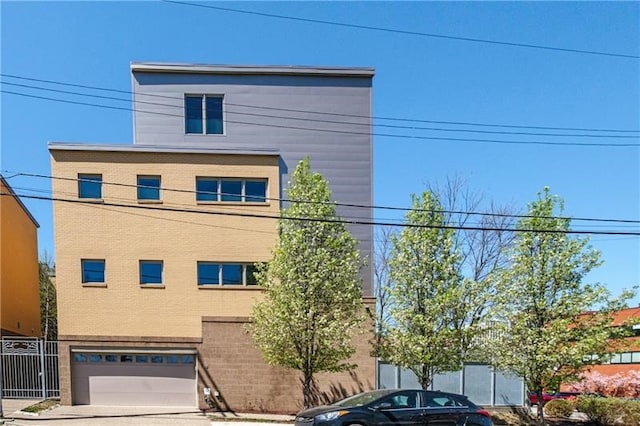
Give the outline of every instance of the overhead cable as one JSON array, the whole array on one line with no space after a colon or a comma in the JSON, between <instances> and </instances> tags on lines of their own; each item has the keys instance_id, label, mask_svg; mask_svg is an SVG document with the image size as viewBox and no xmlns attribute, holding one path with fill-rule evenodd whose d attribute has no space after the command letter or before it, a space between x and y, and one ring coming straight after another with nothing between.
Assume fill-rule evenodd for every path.
<instances>
[{"instance_id":1,"label":"overhead cable","mask_svg":"<svg viewBox=\"0 0 640 426\"><path fill-rule=\"evenodd\" d=\"M348 225L387 226L406 228L463 230L476 231L521 232L544 234L607 235L640 236L640 231L605 231L583 230L540 229L520 228L505 228L481 226L432 225L427 224L393 223L359 220L349 220L338 218L321 218L258 214L205 210L199 210L135 204L121 204L104 201L99 205L114 207L184 213L253 218L328 223L338 223ZM6 196L67 203L76 204L86 204L95 206L95 202L79 199L68 199L56 197L48 197L33 195L0 192L0 196Z\"/></svg>"},{"instance_id":2,"label":"overhead cable","mask_svg":"<svg viewBox=\"0 0 640 426\"><path fill-rule=\"evenodd\" d=\"M465 129L456 129L384 124L375 123L332 120L304 117L287 116L235 111L226 108L225 114L255 117L261 117L275 119L325 123L343 125L373 127L378 127L394 129L415 130L422 130L444 132L453 132L489 134L528 136L566 137L581 138L603 138L626 139L639 139L640 135L615 135L593 134L568 134L529 132L498 131ZM131 102L131 99L125 99L116 97L49 88L8 82L2 82L2 84L18 87L72 95L125 102ZM184 112L184 105L180 105L146 101L142 100L135 100L135 104L141 104L158 106L179 109ZM227 102L226 106L236 105ZM182 101L184 98L173 98ZM184 118L184 113L179 115ZM238 106L247 107L244 105L237 105Z\"/></svg>"},{"instance_id":3,"label":"overhead cable","mask_svg":"<svg viewBox=\"0 0 640 426\"><path fill-rule=\"evenodd\" d=\"M322 115L378 120L452 125L505 128L545 130L570 131L602 132L617 133L640 133L639 129L615 129L570 127L533 126L506 124L486 123L451 121L433 120L407 118L363 115L340 113L325 111L286 108L243 104L225 102L225 105L247 108ZM132 91L88 85L19 76L14 74L0 73L0 76L21 80L37 82L102 91L134 95ZM144 97L159 98L184 101L183 97L170 96L151 93L135 93L136 96Z\"/></svg>"},{"instance_id":4,"label":"overhead cable","mask_svg":"<svg viewBox=\"0 0 640 426\"><path fill-rule=\"evenodd\" d=\"M346 130L314 128L283 125L269 123L260 123L232 120L225 119L225 123L230 123L273 128L348 135L359 136L373 136L390 138L441 141L470 142L509 145L530 145L563 146L604 147L616 147L621 148L636 147L640 146L640 143L614 143L588 142L561 142L539 141L523 141L505 140L460 138L413 135L404 135L383 133L350 131ZM157 111L145 111L132 108L98 104L71 100L47 97L16 92L0 89L0 92L25 97L71 104L119 110L132 111L157 115L179 117L184 117L180 114L165 113Z\"/></svg>"},{"instance_id":5,"label":"overhead cable","mask_svg":"<svg viewBox=\"0 0 640 426\"><path fill-rule=\"evenodd\" d=\"M636 224L640 223L640 220L630 219L592 218L586 217L550 216L545 216L488 212L480 212L459 210L443 209L430 209L412 208L392 206L370 205L347 203L336 201L327 202L307 200L295 200L284 198L280 198L264 197L265 200L281 202L326 205L333 205L345 207L379 210L402 211L412 211L477 216L514 218L538 218L593 222L625 223ZM5 173L11 173L15 176L22 176L78 182L82 179L23 172L4 170ZM204 191L199 191L188 189L179 189L175 188L159 187L158 189L163 191L194 194ZM145 186L115 182L102 181L102 184L122 187L139 188L144 188Z\"/></svg>"},{"instance_id":6,"label":"overhead cable","mask_svg":"<svg viewBox=\"0 0 640 426\"><path fill-rule=\"evenodd\" d=\"M605 56L632 59L640 59L640 56L627 54L600 51L566 48L550 46L485 39L465 37L405 30L380 27L316 19L290 16L217 6L200 3L191 3L182 1L170 0L161 0L167 3L204 8L222 11L266 17L287 20L342 27L382 32L424 37L462 41L506 46L524 48L592 55Z\"/></svg>"}]
</instances>

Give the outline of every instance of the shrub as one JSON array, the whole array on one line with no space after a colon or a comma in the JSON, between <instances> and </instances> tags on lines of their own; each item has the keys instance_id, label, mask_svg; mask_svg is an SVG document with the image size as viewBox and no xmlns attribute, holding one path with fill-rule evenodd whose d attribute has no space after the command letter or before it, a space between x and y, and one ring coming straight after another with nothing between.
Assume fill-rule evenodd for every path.
<instances>
[{"instance_id":1,"label":"shrub","mask_svg":"<svg viewBox=\"0 0 640 426\"><path fill-rule=\"evenodd\" d=\"M569 417L573 413L574 407L571 401L563 399L553 399L545 404L544 409L545 414L551 417Z\"/></svg>"},{"instance_id":2,"label":"shrub","mask_svg":"<svg viewBox=\"0 0 640 426\"><path fill-rule=\"evenodd\" d=\"M576 409L585 414L588 418L599 426L628 425L640 425L640 401L620 398L607 398L588 396L581 396L576 399Z\"/></svg>"},{"instance_id":3,"label":"shrub","mask_svg":"<svg viewBox=\"0 0 640 426\"><path fill-rule=\"evenodd\" d=\"M632 370L625 373L619 373L612 375L604 375L597 372L589 372L582 375L580 382L571 385L568 390L572 391L587 393L598 393L609 396L620 397L629 397L636 398L640 397L640 371Z\"/></svg>"}]
</instances>

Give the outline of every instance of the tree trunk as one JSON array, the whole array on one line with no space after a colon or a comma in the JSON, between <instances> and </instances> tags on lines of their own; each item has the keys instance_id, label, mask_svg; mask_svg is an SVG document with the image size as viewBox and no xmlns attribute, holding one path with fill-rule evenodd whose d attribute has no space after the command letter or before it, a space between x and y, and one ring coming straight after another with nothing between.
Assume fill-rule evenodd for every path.
<instances>
[{"instance_id":1,"label":"tree trunk","mask_svg":"<svg viewBox=\"0 0 640 426\"><path fill-rule=\"evenodd\" d=\"M315 400L314 393L313 378L313 374L309 372L304 372L303 383L303 408L305 409L310 407L314 405Z\"/></svg>"},{"instance_id":2,"label":"tree trunk","mask_svg":"<svg viewBox=\"0 0 640 426\"><path fill-rule=\"evenodd\" d=\"M537 421L539 426L544 426L544 411L543 406L544 404L543 393L542 389L537 389L536 392L538 404L537 405Z\"/></svg>"},{"instance_id":3,"label":"tree trunk","mask_svg":"<svg viewBox=\"0 0 640 426\"><path fill-rule=\"evenodd\" d=\"M427 366L422 364L422 368L421 373L419 378L420 384L423 390L428 390L428 389L431 384L431 369Z\"/></svg>"}]
</instances>

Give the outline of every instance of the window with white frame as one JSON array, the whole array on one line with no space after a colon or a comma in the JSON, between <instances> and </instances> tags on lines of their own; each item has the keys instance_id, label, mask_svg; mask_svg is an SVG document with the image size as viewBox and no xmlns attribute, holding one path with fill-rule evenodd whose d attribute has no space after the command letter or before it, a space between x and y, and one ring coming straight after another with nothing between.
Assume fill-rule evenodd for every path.
<instances>
[{"instance_id":1,"label":"window with white frame","mask_svg":"<svg viewBox=\"0 0 640 426\"><path fill-rule=\"evenodd\" d=\"M217 134L219 135L224 133L223 116L223 97L220 95L195 95L189 94L185 96L185 134Z\"/></svg>"},{"instance_id":2,"label":"window with white frame","mask_svg":"<svg viewBox=\"0 0 640 426\"><path fill-rule=\"evenodd\" d=\"M196 200L200 202L224 202L247 203L265 203L267 200L267 179L244 179L209 177L196 177Z\"/></svg>"},{"instance_id":3,"label":"window with white frame","mask_svg":"<svg viewBox=\"0 0 640 426\"><path fill-rule=\"evenodd\" d=\"M215 262L199 261L197 264L197 281L199 287L218 286L255 286L257 283L255 276L256 269L254 264L233 263L221 263Z\"/></svg>"}]
</instances>

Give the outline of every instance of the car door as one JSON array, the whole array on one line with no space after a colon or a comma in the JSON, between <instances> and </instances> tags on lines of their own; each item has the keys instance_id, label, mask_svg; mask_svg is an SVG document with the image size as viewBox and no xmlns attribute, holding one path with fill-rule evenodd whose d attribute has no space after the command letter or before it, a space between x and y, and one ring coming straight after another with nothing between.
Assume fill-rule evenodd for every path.
<instances>
[{"instance_id":1,"label":"car door","mask_svg":"<svg viewBox=\"0 0 640 426\"><path fill-rule=\"evenodd\" d=\"M453 426L464 425L466 421L468 413L468 408L455 399L447 394L429 391L422 391L422 397L424 412L425 426Z\"/></svg>"},{"instance_id":2,"label":"car door","mask_svg":"<svg viewBox=\"0 0 640 426\"><path fill-rule=\"evenodd\" d=\"M375 409L375 423L379 426L427 426L424 424L423 411L419 399L419 391L415 390L403 390L391 394L380 400L377 404L378 408Z\"/></svg>"}]
</instances>

